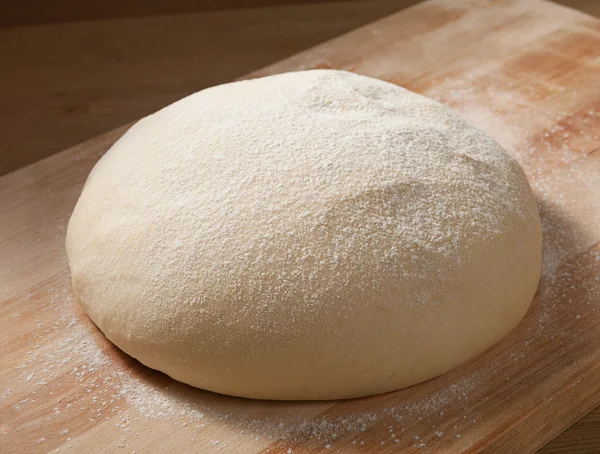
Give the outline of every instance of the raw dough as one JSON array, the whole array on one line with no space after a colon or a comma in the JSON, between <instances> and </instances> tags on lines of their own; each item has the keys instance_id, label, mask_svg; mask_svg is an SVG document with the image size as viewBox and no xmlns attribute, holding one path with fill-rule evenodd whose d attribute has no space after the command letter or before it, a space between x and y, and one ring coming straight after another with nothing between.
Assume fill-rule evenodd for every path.
<instances>
[{"instance_id":1,"label":"raw dough","mask_svg":"<svg viewBox=\"0 0 600 454\"><path fill-rule=\"evenodd\" d=\"M114 344L146 365L196 387L237 396L272 399L334 399L370 395L409 386L448 371L496 343L519 323L529 307L539 281L541 262L541 228L534 198L520 166L495 142L440 104L387 82L340 71L313 70L221 85L193 94L139 121L108 151L91 172L69 223L66 243L74 291L89 316Z\"/></svg>"}]
</instances>

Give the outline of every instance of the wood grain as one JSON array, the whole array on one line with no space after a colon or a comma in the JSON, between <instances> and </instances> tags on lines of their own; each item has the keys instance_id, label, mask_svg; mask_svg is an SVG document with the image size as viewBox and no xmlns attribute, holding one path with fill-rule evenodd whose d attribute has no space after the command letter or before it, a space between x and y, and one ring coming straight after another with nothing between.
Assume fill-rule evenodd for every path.
<instances>
[{"instance_id":1,"label":"wood grain","mask_svg":"<svg viewBox=\"0 0 600 454\"><path fill-rule=\"evenodd\" d=\"M67 147L146 115L179 98L208 86L224 82L327 40L408 6L415 4L418 0L375 0L323 2L317 4L276 6L240 11L225 10L159 16L155 14L182 13L191 8L210 8L211 2L118 2L118 6L103 2L75 2L74 8L66 7L71 0L65 0L64 6L61 2L4 2L0 8L0 22L11 20L11 7L23 12L23 20L16 20L20 25L35 22L46 26L0 29L0 58L5 64L0 74L0 148L0 175L32 163ZM600 3L590 0L561 0L566 3L600 16ZM47 22L54 20L66 21L64 14L74 14L81 8L93 22L59 23ZM260 0L245 0L241 2L219 3L219 8L260 4ZM112 16L116 20L101 20ZM44 16L46 8L51 16Z\"/></svg>"},{"instance_id":2,"label":"wood grain","mask_svg":"<svg viewBox=\"0 0 600 454\"><path fill-rule=\"evenodd\" d=\"M545 264L556 266L557 272L546 275L535 302L524 322L503 342L467 364L439 378L399 392L347 402L308 404L270 404L214 395L174 384L167 378L138 365L108 345L72 302L62 248L65 224L86 175L95 161L124 130L105 135L0 179L0 241L4 254L0 256L0 326L0 340L6 366L0 371L3 394L0 403L0 439L8 452L39 452L69 447L75 452L125 449L143 451L221 451L303 452L325 450L328 444L331 451L404 452L456 451L477 452L532 452L600 402L599 302L600 298L600 207L596 195L600 188L600 115L598 47L600 40L600 22L583 15L533 0L507 2L428 2L253 74L258 75L299 68L338 67L384 78L443 101L499 140L520 160L538 195L546 229ZM122 372L158 386L168 385L198 407L222 411L231 418L223 421L208 414L209 425L202 430L183 425L181 418L151 419L126 397L115 397L98 418L88 395L116 389L104 380ZM351 430L336 437L281 440L275 426L262 431L259 439L236 414L307 421L377 415L364 432ZM63 352L75 329L85 330L86 339L91 336L109 360L81 379L72 366L87 364L76 347L68 364L50 361L53 351Z\"/></svg>"},{"instance_id":3,"label":"wood grain","mask_svg":"<svg viewBox=\"0 0 600 454\"><path fill-rule=\"evenodd\" d=\"M561 454L568 453L589 454L597 454L600 449L600 411L597 409L587 415L560 436L556 438L539 451L539 454Z\"/></svg>"}]
</instances>

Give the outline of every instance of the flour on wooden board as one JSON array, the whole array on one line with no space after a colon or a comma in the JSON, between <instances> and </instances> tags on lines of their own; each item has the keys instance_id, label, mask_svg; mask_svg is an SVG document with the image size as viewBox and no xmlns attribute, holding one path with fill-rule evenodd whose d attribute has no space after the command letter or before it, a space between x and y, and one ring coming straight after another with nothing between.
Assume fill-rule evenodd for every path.
<instances>
[{"instance_id":1,"label":"flour on wooden board","mask_svg":"<svg viewBox=\"0 0 600 454\"><path fill-rule=\"evenodd\" d=\"M502 373L507 361L522 361L533 351L536 343L556 340L558 346L567 334L547 329L557 323L555 316L559 305L574 304L564 293L581 271L567 262L576 260L593 245L592 238L597 237L597 231L587 231L584 226L598 226L598 201L590 197L584 198L582 204L570 203L575 196L596 193L600 190L600 174L582 161L581 165L560 169L541 179L533 166L528 168L533 187L539 197L544 236L543 278L539 293L541 299L518 329L529 333L524 344L504 344L504 350L488 360L485 367L469 375L461 375L460 368L441 378L443 385L424 396L411 399L409 395L399 404L387 405L384 397L369 398L375 403L370 411L351 411L342 417L303 416L281 404L274 404L276 410L284 407L286 411L240 413L235 411L235 399L193 389L163 377L159 380L139 378L109 358L104 352L110 345L98 334L73 301L66 267L49 292L47 309L57 314L53 322L31 327L37 330L35 340L17 368L30 393L28 397L14 404L13 409L18 412L30 405L42 404L40 395L48 402L46 388L68 370L70 379L80 384L79 392L57 399L47 419L64 421L60 432L67 448L74 439L71 415L79 417L83 407L91 421L108 419L118 414L116 423L122 434L119 445L124 448L140 434L133 431L150 420L167 421L186 431L190 443L202 443L197 437L205 428L226 426L232 431L259 439L293 441L297 439L308 440L323 448L335 448L342 437L356 447L399 443L410 438L414 447L434 446L435 442L446 438L461 439L461 429L478 423L477 404L486 398L482 390ZM589 289L588 299L578 302L578 308L589 306L595 312L598 308L596 296L600 283L597 279L578 284ZM600 253L596 248L586 254L584 269L600 268ZM374 441L367 434L375 425L388 427L388 437ZM406 432L412 421L431 421L426 433ZM209 440L207 449L227 451L228 443L223 440ZM225 398L233 402L227 411L218 409L209 402ZM450 426L440 427L445 414L454 418ZM12 389L3 389L1 399L11 399ZM314 403L317 409L326 409L329 403ZM42 447L48 437L38 437L37 441ZM527 161L526 151L514 154ZM52 350L44 349L43 344L53 345ZM550 194L554 195L551 203L546 203ZM598 159L592 155L582 160ZM62 332L68 332L66 339L61 336ZM575 312L573 318L582 317Z\"/></svg>"},{"instance_id":2,"label":"flour on wooden board","mask_svg":"<svg viewBox=\"0 0 600 454\"><path fill-rule=\"evenodd\" d=\"M513 345L504 354L504 359L499 356L487 363L485 368L466 376L458 376L448 384L424 397L413 399L408 398L401 404L389 406L379 404L369 412L351 412L343 417L280 417L277 413L257 418L232 411L219 411L197 398L189 400L186 395L202 392L174 382L167 389L150 381L135 377L124 369L115 368L95 339L100 339L81 312L76 313L77 307L70 293L67 271L50 291L50 308L58 313L57 320L49 326L39 326L39 346L63 330L68 330L70 336L59 341L53 350L42 352L34 344L19 368L23 370L23 377L32 390L31 397L17 404L17 408L35 404L38 391L56 376L63 367L71 367L71 375L80 385L84 392L82 397L57 402L52 417L56 418L87 405L90 419L106 419L116 412L120 415L118 428L123 430L124 437L135 436L130 431L131 424L138 418L163 419L177 422L178 426L200 430L227 424L237 430L262 438L287 440L306 439L333 445L342 437L352 437L357 446L370 446L372 441L362 439L368 430L381 423L390 424L389 440L380 441L398 443L407 436L413 437L415 447L423 444L421 440L433 434L437 438L448 436L460 438L460 429L477 423L477 414L473 404L485 396L478 395L478 388L500 372L507 356L516 361L524 359L534 343L544 340L546 328L554 322L551 307L538 309L534 314L534 320L525 319L532 337L522 345ZM556 269L554 260L561 262L586 250L588 244L574 244L570 249L558 241L556 249L548 248L545 255L552 261L544 266L546 271L541 292L550 302L572 278L567 268ZM457 424L443 430L432 426L430 433L406 434L404 427L412 421L429 419L434 415L455 412L457 405L463 416ZM544 224L545 234L551 237L564 235L565 226L553 224L554 219L551 215ZM211 444L214 449L226 450L227 443ZM30 373L31 367L42 364L41 372ZM68 424L63 430L65 442L70 438ZM594 261L600 261L600 252L593 252ZM547 188L553 183L549 180L538 187ZM5 390L1 398L9 397L11 390ZM568 175L576 180L578 175ZM106 348L106 341L100 343Z\"/></svg>"}]
</instances>

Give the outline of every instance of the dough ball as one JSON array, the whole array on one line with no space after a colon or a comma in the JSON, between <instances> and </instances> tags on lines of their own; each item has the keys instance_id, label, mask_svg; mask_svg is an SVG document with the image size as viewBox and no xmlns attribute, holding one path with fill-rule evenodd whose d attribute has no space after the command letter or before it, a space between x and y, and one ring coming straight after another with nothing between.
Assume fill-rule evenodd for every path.
<instances>
[{"instance_id":1,"label":"dough ball","mask_svg":"<svg viewBox=\"0 0 600 454\"><path fill-rule=\"evenodd\" d=\"M436 102L386 82L342 71L317 70L289 73L213 87L191 95L137 122L102 158L92 170L70 220L66 242L74 292L90 318L115 345L144 364L190 385L221 393L252 398L279 399L335 399L371 395L409 386L446 372L490 347L516 326L525 314L537 288L541 265L541 227L533 195L520 166L497 143Z\"/></svg>"}]
</instances>

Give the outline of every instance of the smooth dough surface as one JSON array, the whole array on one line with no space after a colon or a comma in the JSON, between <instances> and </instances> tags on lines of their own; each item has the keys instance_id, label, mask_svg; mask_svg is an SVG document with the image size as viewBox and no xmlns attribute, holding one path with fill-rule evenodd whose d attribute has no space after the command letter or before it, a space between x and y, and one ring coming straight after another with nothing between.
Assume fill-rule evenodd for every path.
<instances>
[{"instance_id":1,"label":"smooth dough surface","mask_svg":"<svg viewBox=\"0 0 600 454\"><path fill-rule=\"evenodd\" d=\"M272 76L213 87L191 95L139 121L103 156L90 174L69 223L66 244L74 291L85 311L111 342L144 364L190 385L230 395L272 399L335 399L369 395L402 388L442 374L490 347L516 326L526 313L538 285L541 262L541 227L534 198L520 166L497 143L436 102L389 83L343 71L313 70Z\"/></svg>"}]
</instances>

